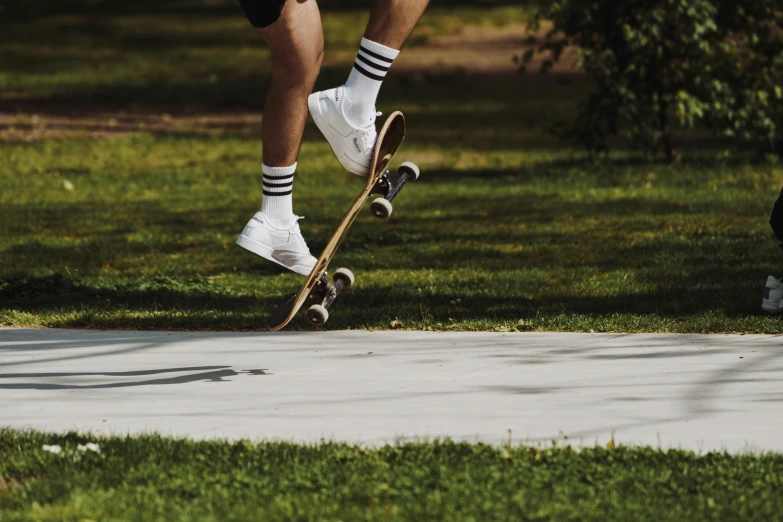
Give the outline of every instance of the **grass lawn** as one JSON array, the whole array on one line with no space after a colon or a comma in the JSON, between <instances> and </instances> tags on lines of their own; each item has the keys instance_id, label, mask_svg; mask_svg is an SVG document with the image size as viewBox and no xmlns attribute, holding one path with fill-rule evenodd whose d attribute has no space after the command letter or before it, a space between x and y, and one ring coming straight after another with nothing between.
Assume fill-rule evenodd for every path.
<instances>
[{"instance_id":1,"label":"grass lawn","mask_svg":"<svg viewBox=\"0 0 783 522\"><path fill-rule=\"evenodd\" d=\"M722 332L783 332L781 319L760 314L762 284L769 273L780 275L782 257L766 221L783 179L780 165L742 162L699 136L683 137L684 164L674 167L619 151L602 163L591 163L544 132L551 121L570 114L586 87L579 77L563 74L548 79L520 75L391 73L383 89L379 110L406 112L409 136L397 159L418 161L423 178L400 195L390 222L380 223L364 212L332 264L352 269L358 282L335 303L327 328L424 328L428 329ZM232 244L261 201L260 111L269 71L268 54L233 2L182 0L111 9L106 1L90 4L94 12L20 17L18 23L5 23L0 41L0 138L0 325L105 328L261 329L301 281ZM318 254L363 182L343 172L313 125L309 125L302 148L293 201L309 246ZM458 33L464 22L477 19L490 26L526 17L522 8L489 2L489 7L433 5L410 43L421 47L441 35ZM348 8L325 13L327 61L317 87L325 88L345 81L366 13ZM289 328L309 328L302 318Z\"/></svg>"},{"instance_id":2,"label":"grass lawn","mask_svg":"<svg viewBox=\"0 0 783 522\"><path fill-rule=\"evenodd\" d=\"M166 439L157 436L96 438L70 434L58 435L0 430L0 521L175 520L465 520L635 520L666 521L735 520L768 522L783 519L783 456L775 455L696 454L684 451L621 447L574 450L567 448L498 447L445 441L388 446L372 449L333 443L306 446L285 443L205 442ZM76 448L89 442L98 443L100 453ZM61 454L43 450L43 445L60 445Z\"/></svg>"}]
</instances>

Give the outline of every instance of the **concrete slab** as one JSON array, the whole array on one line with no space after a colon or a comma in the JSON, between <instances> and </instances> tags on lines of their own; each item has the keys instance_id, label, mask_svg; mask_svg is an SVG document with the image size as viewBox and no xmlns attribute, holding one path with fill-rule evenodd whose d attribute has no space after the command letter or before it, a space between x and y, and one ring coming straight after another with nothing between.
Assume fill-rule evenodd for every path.
<instances>
[{"instance_id":1,"label":"concrete slab","mask_svg":"<svg viewBox=\"0 0 783 522\"><path fill-rule=\"evenodd\" d=\"M703 450L783 450L783 336L746 335L645 335L552 333L315 332L245 333L90 331L49 329L0 329L0 426L60 431L73 429L108 434L152 432L197 438L274 439L316 442L322 438L376 444L402 439L445 437L499 443L508 441L510 431L513 443L550 444L553 439L579 445L605 444L613 435L618 442Z\"/></svg>"}]
</instances>

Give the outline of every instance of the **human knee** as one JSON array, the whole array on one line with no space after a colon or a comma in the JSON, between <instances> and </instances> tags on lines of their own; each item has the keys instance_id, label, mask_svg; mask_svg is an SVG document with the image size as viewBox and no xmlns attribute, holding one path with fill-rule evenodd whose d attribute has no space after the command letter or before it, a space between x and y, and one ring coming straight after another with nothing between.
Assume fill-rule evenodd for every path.
<instances>
[{"instance_id":1,"label":"human knee","mask_svg":"<svg viewBox=\"0 0 783 522\"><path fill-rule=\"evenodd\" d=\"M323 58L323 43L304 52L293 53L281 53L276 56L273 55L273 76L279 80L291 85L301 85L306 88L313 85L319 73Z\"/></svg>"}]
</instances>

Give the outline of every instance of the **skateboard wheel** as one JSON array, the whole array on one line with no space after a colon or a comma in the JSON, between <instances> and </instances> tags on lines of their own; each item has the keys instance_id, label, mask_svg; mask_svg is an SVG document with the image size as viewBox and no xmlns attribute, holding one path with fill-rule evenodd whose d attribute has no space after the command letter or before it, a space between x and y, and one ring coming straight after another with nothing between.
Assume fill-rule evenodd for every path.
<instances>
[{"instance_id":1,"label":"skateboard wheel","mask_svg":"<svg viewBox=\"0 0 783 522\"><path fill-rule=\"evenodd\" d=\"M328 312L326 308L319 304L313 304L308 310L306 314L308 319L310 323L316 326L322 326L327 321L329 316Z\"/></svg>"},{"instance_id":2,"label":"skateboard wheel","mask_svg":"<svg viewBox=\"0 0 783 522\"><path fill-rule=\"evenodd\" d=\"M339 280L343 280L343 288L347 288L351 286L354 282L355 278L353 274L349 269L345 268L340 268L335 271L333 276L333 280L335 283Z\"/></svg>"},{"instance_id":3,"label":"skateboard wheel","mask_svg":"<svg viewBox=\"0 0 783 522\"><path fill-rule=\"evenodd\" d=\"M390 202L384 198L378 198L371 203L371 210L374 216L380 219L388 219L392 212L393 208L391 202Z\"/></svg>"},{"instance_id":4,"label":"skateboard wheel","mask_svg":"<svg viewBox=\"0 0 783 522\"><path fill-rule=\"evenodd\" d=\"M418 166L412 162L406 161L401 164L398 169L398 174L402 175L407 172L411 180L415 181L419 178L420 174L420 170Z\"/></svg>"}]
</instances>

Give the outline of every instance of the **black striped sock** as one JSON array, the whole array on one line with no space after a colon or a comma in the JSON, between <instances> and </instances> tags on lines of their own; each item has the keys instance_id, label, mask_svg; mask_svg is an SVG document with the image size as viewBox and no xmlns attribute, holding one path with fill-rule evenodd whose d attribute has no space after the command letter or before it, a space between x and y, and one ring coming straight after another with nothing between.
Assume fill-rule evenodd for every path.
<instances>
[{"instance_id":1,"label":"black striped sock","mask_svg":"<svg viewBox=\"0 0 783 522\"><path fill-rule=\"evenodd\" d=\"M343 107L346 115L352 123L358 126L365 126L371 121L375 114L375 104L382 82L399 51L387 47L363 38L354 64L345 87L345 102Z\"/></svg>"},{"instance_id":2,"label":"black striped sock","mask_svg":"<svg viewBox=\"0 0 783 522\"><path fill-rule=\"evenodd\" d=\"M383 81L394 59L386 57L382 54L375 52L362 45L358 53L354 65L354 69L366 77L376 81Z\"/></svg>"},{"instance_id":3,"label":"black striped sock","mask_svg":"<svg viewBox=\"0 0 783 522\"><path fill-rule=\"evenodd\" d=\"M263 195L261 211L269 218L282 221L289 221L294 217L292 209L292 193L293 189L294 175L296 168L296 164L286 167L270 167L264 164L262 167L263 175Z\"/></svg>"}]
</instances>

